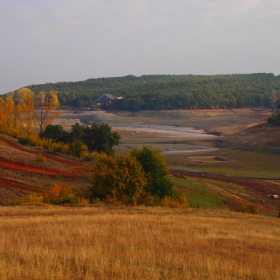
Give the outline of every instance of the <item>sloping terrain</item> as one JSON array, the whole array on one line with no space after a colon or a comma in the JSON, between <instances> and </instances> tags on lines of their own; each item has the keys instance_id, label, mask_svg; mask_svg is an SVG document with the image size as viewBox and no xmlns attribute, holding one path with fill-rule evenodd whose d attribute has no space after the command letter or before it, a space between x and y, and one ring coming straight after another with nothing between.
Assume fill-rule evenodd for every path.
<instances>
[{"instance_id":1,"label":"sloping terrain","mask_svg":"<svg viewBox=\"0 0 280 280\"><path fill-rule=\"evenodd\" d=\"M67 186L83 188L90 186L90 177L93 172L93 167L92 163L84 162L78 159L63 155L48 151L45 151L40 148L23 146L13 139L4 135L0 135L0 205L7 205L12 203L17 199L26 195L31 192L42 192L42 190L47 189L57 183ZM37 156L40 155L46 159L42 162L37 162Z\"/></svg>"},{"instance_id":2,"label":"sloping terrain","mask_svg":"<svg viewBox=\"0 0 280 280\"><path fill-rule=\"evenodd\" d=\"M268 114L266 110L254 110L248 109L231 111L221 110L212 111L206 110L186 111L140 112L135 115L120 112L114 116L115 123L145 123L156 125L163 124L185 126L194 125L198 128L205 127L208 132L220 132L214 140L196 140L176 138L164 138L163 133L153 133L134 131L118 130L122 137L122 142L115 150L117 155L128 152L130 148L138 143L142 145L166 146L178 149L190 145L202 145L206 147L217 147L214 151L205 151L201 153L184 153L167 155L167 162L171 170L178 172L189 177L197 177L207 186L223 196L228 197L233 195L268 208L273 210L276 216L280 209L279 199L268 199L268 195L280 194L280 173L279 169L280 163L279 155L280 151L280 128L262 121ZM87 162L68 156L44 150L38 147L21 146L15 139L0 134L0 205L8 205L31 192L40 192L56 184L85 189L91 185L91 177L93 173L93 163ZM78 121L82 115L89 117L95 112L77 114L68 112L64 120L69 122ZM232 186L240 186L245 196L230 189ZM111 115L104 111L98 112L98 116L107 117L112 121ZM229 186L223 192L219 189L219 181ZM46 159L41 163L37 159L39 154ZM213 183L216 188L210 187ZM62 120L58 118L58 123ZM218 159L227 159L226 161Z\"/></svg>"},{"instance_id":3,"label":"sloping terrain","mask_svg":"<svg viewBox=\"0 0 280 280\"><path fill-rule=\"evenodd\" d=\"M225 142L224 143L224 147L229 147L244 150L251 150L258 151L275 153L280 154L280 127L268 123L265 121L261 122L261 123L251 126L240 131L230 135L224 138Z\"/></svg>"}]
</instances>

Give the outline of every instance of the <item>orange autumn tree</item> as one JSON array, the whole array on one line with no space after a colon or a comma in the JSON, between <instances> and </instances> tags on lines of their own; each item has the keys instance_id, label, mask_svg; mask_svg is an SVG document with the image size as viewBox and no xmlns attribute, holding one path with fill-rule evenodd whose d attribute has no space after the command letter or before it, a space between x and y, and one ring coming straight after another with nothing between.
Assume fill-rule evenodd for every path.
<instances>
[{"instance_id":1,"label":"orange autumn tree","mask_svg":"<svg viewBox=\"0 0 280 280\"><path fill-rule=\"evenodd\" d=\"M6 95L6 99L0 98L0 125L2 129L5 129L16 128L16 122L14 112L14 108L13 93L10 93Z\"/></svg>"}]
</instances>

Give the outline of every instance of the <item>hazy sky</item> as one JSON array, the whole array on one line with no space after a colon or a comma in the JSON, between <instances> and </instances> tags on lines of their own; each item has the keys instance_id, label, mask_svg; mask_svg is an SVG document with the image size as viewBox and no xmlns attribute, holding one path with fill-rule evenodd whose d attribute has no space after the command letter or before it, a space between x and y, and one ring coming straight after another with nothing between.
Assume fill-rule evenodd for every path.
<instances>
[{"instance_id":1,"label":"hazy sky","mask_svg":"<svg viewBox=\"0 0 280 280\"><path fill-rule=\"evenodd\" d=\"M90 78L123 76L131 74L138 76L145 74L212 74L257 73L262 72L280 74L280 0L131 0L0 0L0 94L15 90L23 86L52 82L85 80Z\"/></svg>"}]
</instances>

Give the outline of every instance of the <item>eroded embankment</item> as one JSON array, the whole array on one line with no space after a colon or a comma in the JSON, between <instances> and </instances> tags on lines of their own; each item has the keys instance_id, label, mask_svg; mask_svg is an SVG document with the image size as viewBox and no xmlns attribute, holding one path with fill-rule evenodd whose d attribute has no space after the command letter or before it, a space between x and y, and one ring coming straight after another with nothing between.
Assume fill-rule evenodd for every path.
<instances>
[{"instance_id":1,"label":"eroded embankment","mask_svg":"<svg viewBox=\"0 0 280 280\"><path fill-rule=\"evenodd\" d=\"M22 151L35 155L41 155L48 159L73 169L74 170L70 172L60 173L63 171L51 170L53 169L40 168L33 166L34 170L36 170L42 174L44 170L46 175L56 174L77 174L75 175L82 174L87 174L85 173L93 172L93 169L87 166L83 165L82 161L77 164L77 162L76 161L72 161L68 159L62 157L62 155L56 153L51 151L35 151L31 149L26 148L21 145L10 140L1 135L0 136L0 141L1 141L14 148L20 151ZM28 173L31 167L31 166L27 164L21 163L17 163L13 161L10 161L6 159L6 163L5 164L7 167L15 165L15 169L19 170L16 168L21 165L22 165ZM1 158L2 161L4 161L4 158Z\"/></svg>"},{"instance_id":2,"label":"eroded embankment","mask_svg":"<svg viewBox=\"0 0 280 280\"><path fill-rule=\"evenodd\" d=\"M93 173L93 165L88 163L84 163L77 159L71 159L50 151L36 150L32 148L22 146L6 136L0 135L0 140L7 148L12 150L5 154L5 148L0 157L0 186L5 187L3 188L18 190L26 192L42 192L43 189L47 188L52 184L57 182L57 179L63 178L63 180L74 182L76 179L79 180L83 178L83 176L87 176ZM24 162L24 160L16 160L8 157L13 153L20 153L24 152L26 157L32 157L35 155L40 155L49 161L49 167L44 167L44 163L40 166L30 163ZM37 187L38 182L41 187ZM26 178L23 182L22 178Z\"/></svg>"},{"instance_id":3,"label":"eroded embankment","mask_svg":"<svg viewBox=\"0 0 280 280\"><path fill-rule=\"evenodd\" d=\"M63 171L56 169L54 169L39 167L25 163L9 160L5 158L0 157L0 167L4 169L17 170L26 172L30 173L46 175L54 175L65 176L82 175L90 173L88 172L93 172L93 170L73 171Z\"/></svg>"}]
</instances>

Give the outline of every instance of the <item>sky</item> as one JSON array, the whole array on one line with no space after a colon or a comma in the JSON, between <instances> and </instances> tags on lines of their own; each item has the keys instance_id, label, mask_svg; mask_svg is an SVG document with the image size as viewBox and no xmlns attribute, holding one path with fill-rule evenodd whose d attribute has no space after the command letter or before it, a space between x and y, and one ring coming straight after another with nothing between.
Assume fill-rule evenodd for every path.
<instances>
[{"instance_id":1,"label":"sky","mask_svg":"<svg viewBox=\"0 0 280 280\"><path fill-rule=\"evenodd\" d=\"M33 84L38 84L73 81L80 81L92 78L113 77L131 75L139 76L150 74L188 74L199 75L269 73L280 74L280 0L132 0L0 0L0 95Z\"/></svg>"}]
</instances>

